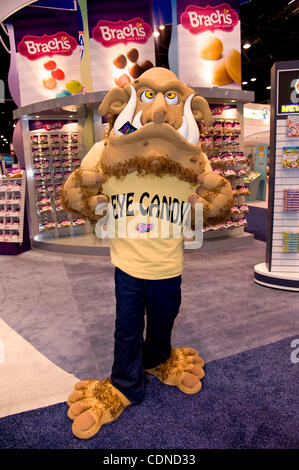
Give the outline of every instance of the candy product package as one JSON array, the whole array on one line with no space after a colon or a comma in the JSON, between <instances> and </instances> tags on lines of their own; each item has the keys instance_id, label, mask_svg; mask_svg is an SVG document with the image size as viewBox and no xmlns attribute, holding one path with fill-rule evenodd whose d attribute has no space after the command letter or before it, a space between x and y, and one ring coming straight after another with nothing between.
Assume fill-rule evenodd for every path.
<instances>
[{"instance_id":1,"label":"candy product package","mask_svg":"<svg viewBox=\"0 0 299 470\"><path fill-rule=\"evenodd\" d=\"M69 147L65 146L62 146L61 149L61 154L65 156L66 155L68 155L70 150Z\"/></svg>"},{"instance_id":2,"label":"candy product package","mask_svg":"<svg viewBox=\"0 0 299 470\"><path fill-rule=\"evenodd\" d=\"M222 122L220 121L215 121L213 124L213 130L214 134L222 134Z\"/></svg>"},{"instance_id":3,"label":"candy product package","mask_svg":"<svg viewBox=\"0 0 299 470\"><path fill-rule=\"evenodd\" d=\"M60 139L61 137L61 142L63 143L67 143L72 140L69 138L69 134L61 134Z\"/></svg>"},{"instance_id":4,"label":"candy product package","mask_svg":"<svg viewBox=\"0 0 299 470\"><path fill-rule=\"evenodd\" d=\"M50 136L50 140L51 144L57 144L61 141L60 140L59 134L51 134Z\"/></svg>"},{"instance_id":5,"label":"candy product package","mask_svg":"<svg viewBox=\"0 0 299 470\"><path fill-rule=\"evenodd\" d=\"M76 158L72 160L72 163L74 167L80 166L81 162L82 161L78 158Z\"/></svg>"},{"instance_id":6,"label":"candy product package","mask_svg":"<svg viewBox=\"0 0 299 470\"><path fill-rule=\"evenodd\" d=\"M63 160L62 158L62 166L63 168L67 168L67 167L71 166L72 162L73 161L69 158L66 159L65 157Z\"/></svg>"},{"instance_id":7,"label":"candy product package","mask_svg":"<svg viewBox=\"0 0 299 470\"><path fill-rule=\"evenodd\" d=\"M34 181L36 182L41 181L43 176L42 173L38 172L34 174Z\"/></svg>"},{"instance_id":8,"label":"candy product package","mask_svg":"<svg viewBox=\"0 0 299 470\"><path fill-rule=\"evenodd\" d=\"M231 145L231 135L224 135L222 138L222 145L227 146Z\"/></svg>"},{"instance_id":9,"label":"candy product package","mask_svg":"<svg viewBox=\"0 0 299 470\"><path fill-rule=\"evenodd\" d=\"M78 141L78 134L74 133L75 134L71 134L70 137L70 141L73 143L77 143Z\"/></svg>"},{"instance_id":10,"label":"candy product package","mask_svg":"<svg viewBox=\"0 0 299 470\"><path fill-rule=\"evenodd\" d=\"M223 124L223 133L226 134L231 134L233 130L233 123L230 121L224 121Z\"/></svg>"},{"instance_id":11,"label":"candy product package","mask_svg":"<svg viewBox=\"0 0 299 470\"><path fill-rule=\"evenodd\" d=\"M60 168L61 166L61 160L57 158L54 158L52 162L53 169L54 168Z\"/></svg>"},{"instance_id":12,"label":"candy product package","mask_svg":"<svg viewBox=\"0 0 299 470\"><path fill-rule=\"evenodd\" d=\"M214 147L222 147L223 144L222 137L221 135L215 135L214 138Z\"/></svg>"},{"instance_id":13,"label":"candy product package","mask_svg":"<svg viewBox=\"0 0 299 470\"><path fill-rule=\"evenodd\" d=\"M46 134L41 134L40 133L39 138L38 140L40 144L47 144L48 142L48 135Z\"/></svg>"},{"instance_id":14,"label":"candy product package","mask_svg":"<svg viewBox=\"0 0 299 470\"><path fill-rule=\"evenodd\" d=\"M71 155L78 155L78 146L76 145L72 145L70 151Z\"/></svg>"},{"instance_id":15,"label":"candy product package","mask_svg":"<svg viewBox=\"0 0 299 470\"><path fill-rule=\"evenodd\" d=\"M49 168L49 161L48 159L44 159L40 161L41 165L41 168L45 169Z\"/></svg>"},{"instance_id":16,"label":"candy product package","mask_svg":"<svg viewBox=\"0 0 299 470\"><path fill-rule=\"evenodd\" d=\"M38 147L32 147L31 152L32 150L32 154L35 158L35 156L39 156L41 153L40 148Z\"/></svg>"},{"instance_id":17,"label":"candy product package","mask_svg":"<svg viewBox=\"0 0 299 470\"><path fill-rule=\"evenodd\" d=\"M51 154L54 156L60 155L60 147L58 146L52 146L51 149Z\"/></svg>"},{"instance_id":18,"label":"candy product package","mask_svg":"<svg viewBox=\"0 0 299 470\"><path fill-rule=\"evenodd\" d=\"M38 139L38 135L32 135L30 136L31 144L37 144L39 140Z\"/></svg>"},{"instance_id":19,"label":"candy product package","mask_svg":"<svg viewBox=\"0 0 299 470\"><path fill-rule=\"evenodd\" d=\"M48 156L50 153L50 148L48 147L42 147L41 150L41 155L44 156Z\"/></svg>"},{"instance_id":20,"label":"candy product package","mask_svg":"<svg viewBox=\"0 0 299 470\"><path fill-rule=\"evenodd\" d=\"M236 121L234 121L233 126L233 133L236 134L240 134L241 132L241 127L240 122Z\"/></svg>"}]
</instances>

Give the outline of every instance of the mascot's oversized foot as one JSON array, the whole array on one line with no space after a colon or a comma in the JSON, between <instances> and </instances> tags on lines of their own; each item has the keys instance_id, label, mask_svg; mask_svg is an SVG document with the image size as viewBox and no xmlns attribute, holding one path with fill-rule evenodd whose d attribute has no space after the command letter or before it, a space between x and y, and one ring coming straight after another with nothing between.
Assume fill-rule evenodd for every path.
<instances>
[{"instance_id":1,"label":"mascot's oversized foot","mask_svg":"<svg viewBox=\"0 0 299 470\"><path fill-rule=\"evenodd\" d=\"M176 386L183 392L187 394L194 394L200 391L202 386L201 381L205 374L203 370L204 360L199 356L197 351L193 348L181 347L182 348L172 349L170 358L164 363L152 369L148 369L147 372L156 376L164 384Z\"/></svg>"},{"instance_id":2,"label":"mascot's oversized foot","mask_svg":"<svg viewBox=\"0 0 299 470\"><path fill-rule=\"evenodd\" d=\"M87 439L92 437L99 432L103 424L111 422L117 419L125 408L132 404L123 394L110 383L110 378L101 381L93 380L89 380L78 382L74 387L74 391L69 397L67 402L69 406L68 417L73 421L72 430L74 435L81 439Z\"/></svg>"}]
</instances>

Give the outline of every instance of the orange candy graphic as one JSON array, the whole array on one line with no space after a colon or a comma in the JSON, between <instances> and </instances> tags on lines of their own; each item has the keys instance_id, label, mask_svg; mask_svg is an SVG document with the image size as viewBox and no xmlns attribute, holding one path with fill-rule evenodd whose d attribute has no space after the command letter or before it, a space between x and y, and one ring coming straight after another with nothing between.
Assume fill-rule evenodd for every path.
<instances>
[{"instance_id":1,"label":"orange candy graphic","mask_svg":"<svg viewBox=\"0 0 299 470\"><path fill-rule=\"evenodd\" d=\"M51 78L45 79L43 80L43 84L45 88L50 89L54 89L56 87L57 83L57 82L53 77L49 77Z\"/></svg>"},{"instance_id":2,"label":"orange candy graphic","mask_svg":"<svg viewBox=\"0 0 299 470\"><path fill-rule=\"evenodd\" d=\"M56 62L52 60L51 60L47 62L43 65L46 70L52 70L56 68Z\"/></svg>"}]
</instances>

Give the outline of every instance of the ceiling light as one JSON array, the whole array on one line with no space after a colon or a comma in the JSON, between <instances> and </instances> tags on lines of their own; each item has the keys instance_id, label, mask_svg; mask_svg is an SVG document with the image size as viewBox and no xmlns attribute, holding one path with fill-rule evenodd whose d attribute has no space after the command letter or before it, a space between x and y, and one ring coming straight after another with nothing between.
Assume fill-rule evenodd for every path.
<instances>
[{"instance_id":1,"label":"ceiling light","mask_svg":"<svg viewBox=\"0 0 299 470\"><path fill-rule=\"evenodd\" d=\"M232 102L236 102L236 100L232 99L233 100L229 100Z\"/></svg>"},{"instance_id":2,"label":"ceiling light","mask_svg":"<svg viewBox=\"0 0 299 470\"><path fill-rule=\"evenodd\" d=\"M254 81L258 80L254 77L250 79L250 81Z\"/></svg>"},{"instance_id":3,"label":"ceiling light","mask_svg":"<svg viewBox=\"0 0 299 470\"><path fill-rule=\"evenodd\" d=\"M160 33L158 31L154 31L153 34L154 37L156 37L160 36Z\"/></svg>"},{"instance_id":4,"label":"ceiling light","mask_svg":"<svg viewBox=\"0 0 299 470\"><path fill-rule=\"evenodd\" d=\"M247 81L243 81L242 84L243 85L247 85L249 83Z\"/></svg>"},{"instance_id":5,"label":"ceiling light","mask_svg":"<svg viewBox=\"0 0 299 470\"><path fill-rule=\"evenodd\" d=\"M270 90L271 88L271 86L267 86L266 89Z\"/></svg>"},{"instance_id":6,"label":"ceiling light","mask_svg":"<svg viewBox=\"0 0 299 470\"><path fill-rule=\"evenodd\" d=\"M294 0L290 0L288 3L288 5L289 5L294 2Z\"/></svg>"},{"instance_id":7,"label":"ceiling light","mask_svg":"<svg viewBox=\"0 0 299 470\"><path fill-rule=\"evenodd\" d=\"M252 45L248 42L247 42L243 44L243 48L245 49L249 49L251 46Z\"/></svg>"},{"instance_id":8,"label":"ceiling light","mask_svg":"<svg viewBox=\"0 0 299 470\"><path fill-rule=\"evenodd\" d=\"M160 25L159 28L161 30L165 30L165 25Z\"/></svg>"},{"instance_id":9,"label":"ceiling light","mask_svg":"<svg viewBox=\"0 0 299 470\"><path fill-rule=\"evenodd\" d=\"M69 115L70 118L74 117L72 116L74 115Z\"/></svg>"},{"instance_id":10,"label":"ceiling light","mask_svg":"<svg viewBox=\"0 0 299 470\"><path fill-rule=\"evenodd\" d=\"M34 117L38 118L41 116L37 115Z\"/></svg>"}]
</instances>

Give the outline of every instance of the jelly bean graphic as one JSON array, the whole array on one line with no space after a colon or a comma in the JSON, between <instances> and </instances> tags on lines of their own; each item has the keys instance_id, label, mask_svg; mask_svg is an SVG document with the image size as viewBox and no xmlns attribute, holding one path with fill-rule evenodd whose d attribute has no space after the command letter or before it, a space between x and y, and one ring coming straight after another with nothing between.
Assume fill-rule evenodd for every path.
<instances>
[{"instance_id":1,"label":"jelly bean graphic","mask_svg":"<svg viewBox=\"0 0 299 470\"><path fill-rule=\"evenodd\" d=\"M131 82L130 78L127 74L123 74L119 77L114 79L115 84L119 87L122 87Z\"/></svg>"},{"instance_id":2,"label":"jelly bean graphic","mask_svg":"<svg viewBox=\"0 0 299 470\"><path fill-rule=\"evenodd\" d=\"M56 94L57 99L58 98L68 96L72 95L71 94L71 92L67 90L64 90Z\"/></svg>"},{"instance_id":3,"label":"jelly bean graphic","mask_svg":"<svg viewBox=\"0 0 299 470\"><path fill-rule=\"evenodd\" d=\"M121 69L125 68L127 64L127 60L125 56L123 54L119 54L113 61L113 63L117 68Z\"/></svg>"},{"instance_id":4,"label":"jelly bean graphic","mask_svg":"<svg viewBox=\"0 0 299 470\"><path fill-rule=\"evenodd\" d=\"M71 80L65 84L67 90L71 92L72 93L80 93L78 92L82 91L82 84L80 82L75 80Z\"/></svg>"},{"instance_id":5,"label":"jelly bean graphic","mask_svg":"<svg viewBox=\"0 0 299 470\"><path fill-rule=\"evenodd\" d=\"M48 89L54 89L56 87L57 83L57 81L52 77L47 78L49 79L44 79L43 82L44 87Z\"/></svg>"},{"instance_id":6,"label":"jelly bean graphic","mask_svg":"<svg viewBox=\"0 0 299 470\"><path fill-rule=\"evenodd\" d=\"M52 60L51 60L47 62L43 65L46 70L52 70L56 68L56 62Z\"/></svg>"},{"instance_id":7,"label":"jelly bean graphic","mask_svg":"<svg viewBox=\"0 0 299 470\"><path fill-rule=\"evenodd\" d=\"M52 70L51 74L54 79L58 80L62 80L66 77L65 76L64 72L60 69L54 69L56 70Z\"/></svg>"}]
</instances>

